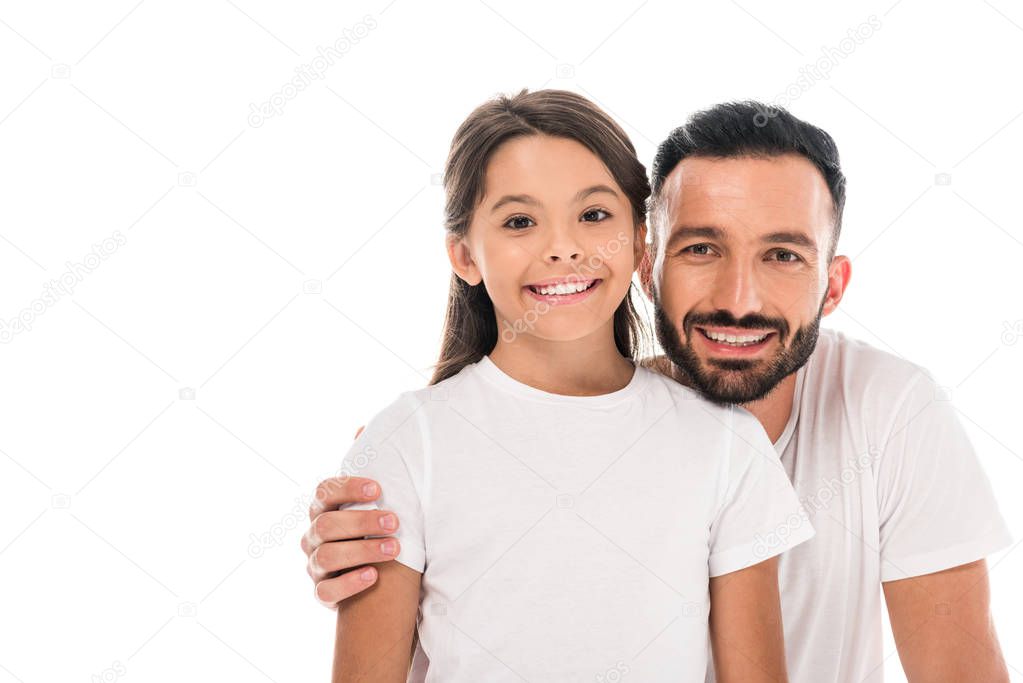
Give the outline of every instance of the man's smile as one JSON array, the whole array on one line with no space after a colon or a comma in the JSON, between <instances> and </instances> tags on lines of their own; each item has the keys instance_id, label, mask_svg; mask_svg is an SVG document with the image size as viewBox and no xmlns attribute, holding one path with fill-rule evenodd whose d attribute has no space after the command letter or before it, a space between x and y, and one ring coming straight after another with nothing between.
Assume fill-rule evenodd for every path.
<instances>
[{"instance_id":1,"label":"man's smile","mask_svg":"<svg viewBox=\"0 0 1023 683\"><path fill-rule=\"evenodd\" d=\"M735 357L746 357L755 355L768 346L772 339L777 336L776 331L772 330L756 330L722 327L715 327L693 326L701 343L711 354Z\"/></svg>"}]
</instances>

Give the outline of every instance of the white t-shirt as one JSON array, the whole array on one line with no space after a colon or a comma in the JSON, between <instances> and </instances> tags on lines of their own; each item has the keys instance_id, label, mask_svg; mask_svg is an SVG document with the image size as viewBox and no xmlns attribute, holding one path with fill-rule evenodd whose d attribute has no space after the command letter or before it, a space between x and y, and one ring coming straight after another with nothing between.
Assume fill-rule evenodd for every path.
<instances>
[{"instance_id":1,"label":"white t-shirt","mask_svg":"<svg viewBox=\"0 0 1023 683\"><path fill-rule=\"evenodd\" d=\"M815 352L797 375L792 414L775 447L817 534L814 538L780 557L779 573L789 677L793 683L879 683L883 675L881 582L923 575L975 561L1009 545L1012 541L991 489L955 409L925 368L832 330L822 329Z\"/></svg>"},{"instance_id":2,"label":"white t-shirt","mask_svg":"<svg viewBox=\"0 0 1023 683\"><path fill-rule=\"evenodd\" d=\"M814 535L761 423L743 408L714 406L689 389L640 366L623 389L601 396L571 397L547 393L512 379L486 357L442 383L402 395L368 424L345 458L344 472L379 480L383 493L376 503L345 507L390 509L399 515L400 562L423 573L419 621L420 646L429 660L426 681L667 681L703 681L708 665L709 578L738 570L780 553Z\"/></svg>"}]
</instances>

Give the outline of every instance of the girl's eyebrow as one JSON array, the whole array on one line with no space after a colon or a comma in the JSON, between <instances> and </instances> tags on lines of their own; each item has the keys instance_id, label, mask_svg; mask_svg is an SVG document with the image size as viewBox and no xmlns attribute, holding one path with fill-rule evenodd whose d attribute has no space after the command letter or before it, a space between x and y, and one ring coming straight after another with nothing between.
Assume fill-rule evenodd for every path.
<instances>
[{"instance_id":1,"label":"girl's eyebrow","mask_svg":"<svg viewBox=\"0 0 1023 683\"><path fill-rule=\"evenodd\" d=\"M492 206L491 213L495 212L503 206L510 203L521 203L535 206L539 206L540 202L535 198L527 194L522 194L518 195L506 195L502 197ZM593 194L601 192L606 192L618 197L618 193L611 187L603 184L599 184L585 188L576 194L572 201L577 202Z\"/></svg>"},{"instance_id":2,"label":"girl's eyebrow","mask_svg":"<svg viewBox=\"0 0 1023 683\"><path fill-rule=\"evenodd\" d=\"M506 195L500 198L491 208L491 213L493 213L503 206L510 203L521 203L530 205L539 206L540 202L529 194L522 194L520 195Z\"/></svg>"},{"instance_id":3,"label":"girl's eyebrow","mask_svg":"<svg viewBox=\"0 0 1023 683\"><path fill-rule=\"evenodd\" d=\"M580 201L593 194L601 192L609 193L618 198L618 193L611 187L603 184L599 184L588 187L582 190L574 197L573 201Z\"/></svg>"}]
</instances>

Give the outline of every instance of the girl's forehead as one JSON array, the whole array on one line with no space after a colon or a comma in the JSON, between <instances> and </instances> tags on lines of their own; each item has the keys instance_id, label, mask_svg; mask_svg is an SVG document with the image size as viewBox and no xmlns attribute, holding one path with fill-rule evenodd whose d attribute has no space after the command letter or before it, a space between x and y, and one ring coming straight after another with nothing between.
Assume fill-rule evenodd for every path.
<instances>
[{"instance_id":1,"label":"girl's forehead","mask_svg":"<svg viewBox=\"0 0 1023 683\"><path fill-rule=\"evenodd\" d=\"M514 138L504 143L493 153L485 170L484 189L484 202L497 200L504 195L530 195L535 198L545 197L550 201L568 201L581 190L599 184L610 185L621 195L621 190L601 159L584 145L572 139L538 135Z\"/></svg>"}]
</instances>

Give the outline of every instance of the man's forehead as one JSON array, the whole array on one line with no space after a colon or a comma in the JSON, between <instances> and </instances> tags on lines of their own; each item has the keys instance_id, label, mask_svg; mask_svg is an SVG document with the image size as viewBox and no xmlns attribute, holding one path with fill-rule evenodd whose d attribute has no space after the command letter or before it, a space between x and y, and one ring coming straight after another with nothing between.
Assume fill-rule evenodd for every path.
<instances>
[{"instance_id":1,"label":"man's forehead","mask_svg":"<svg viewBox=\"0 0 1023 683\"><path fill-rule=\"evenodd\" d=\"M681 214L701 214L726 212L767 211L774 213L788 213L813 222L820 218L828 219L832 206L831 196L823 177L812 162L799 155L788 154L774 157L744 157L720 159L701 157L691 157L680 162L667 177L661 191L668 212L673 221L677 221Z\"/></svg>"}]
</instances>

